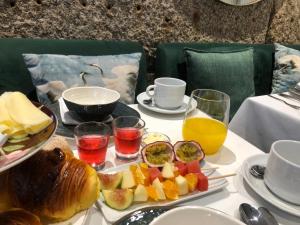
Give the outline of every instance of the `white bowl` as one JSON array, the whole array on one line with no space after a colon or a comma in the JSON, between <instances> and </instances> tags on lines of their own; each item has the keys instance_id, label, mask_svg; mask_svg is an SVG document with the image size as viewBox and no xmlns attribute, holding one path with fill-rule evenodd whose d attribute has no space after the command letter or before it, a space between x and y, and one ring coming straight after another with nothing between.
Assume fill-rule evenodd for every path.
<instances>
[{"instance_id":1,"label":"white bowl","mask_svg":"<svg viewBox=\"0 0 300 225\"><path fill-rule=\"evenodd\" d=\"M271 149L266 167L264 178L264 181L268 188L275 194L282 199L295 204L300 205L300 141L284 140L280 140L272 143Z\"/></svg>"},{"instance_id":2,"label":"white bowl","mask_svg":"<svg viewBox=\"0 0 300 225\"><path fill-rule=\"evenodd\" d=\"M120 94L117 91L101 87L91 86L85 87L74 87L66 90L61 94L64 100L68 109L75 112L83 117L90 118L100 118L98 119L104 118L110 114L115 108L117 103L120 98Z\"/></svg>"},{"instance_id":3,"label":"white bowl","mask_svg":"<svg viewBox=\"0 0 300 225\"><path fill-rule=\"evenodd\" d=\"M245 224L234 218L227 215L222 212L209 208L202 207L196 206L185 206L176 208L170 210L153 220L150 224L151 225L194 225L204 224L211 225L245 225Z\"/></svg>"}]
</instances>

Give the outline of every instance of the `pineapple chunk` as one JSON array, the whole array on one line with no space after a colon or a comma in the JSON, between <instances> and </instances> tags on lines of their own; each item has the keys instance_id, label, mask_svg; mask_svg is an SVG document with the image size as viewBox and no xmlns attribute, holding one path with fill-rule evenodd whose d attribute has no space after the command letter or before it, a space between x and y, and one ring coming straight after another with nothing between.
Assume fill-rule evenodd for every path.
<instances>
[{"instance_id":1,"label":"pineapple chunk","mask_svg":"<svg viewBox=\"0 0 300 225\"><path fill-rule=\"evenodd\" d=\"M148 200L148 194L146 189L144 185L140 184L139 184L135 190L134 193L134 201L137 202L144 202Z\"/></svg>"},{"instance_id":2,"label":"pineapple chunk","mask_svg":"<svg viewBox=\"0 0 300 225\"><path fill-rule=\"evenodd\" d=\"M123 170L123 175L121 187L122 189L131 188L135 186L136 186L135 180L133 175L131 171L129 170L125 170L124 172Z\"/></svg>"},{"instance_id":3,"label":"pineapple chunk","mask_svg":"<svg viewBox=\"0 0 300 225\"><path fill-rule=\"evenodd\" d=\"M186 178L184 178L184 177L180 175L176 177L175 180L177 187L178 185L179 195L184 195L188 193L188 184Z\"/></svg>"},{"instance_id":4,"label":"pineapple chunk","mask_svg":"<svg viewBox=\"0 0 300 225\"><path fill-rule=\"evenodd\" d=\"M162 176L167 179L173 178L174 176L174 167L171 163L167 162L165 162L165 163L162 170Z\"/></svg>"},{"instance_id":5,"label":"pineapple chunk","mask_svg":"<svg viewBox=\"0 0 300 225\"><path fill-rule=\"evenodd\" d=\"M157 178L153 181L152 186L155 188L158 195L158 199L161 200L165 200L166 198L165 194L163 190L163 186L159 179Z\"/></svg>"}]
</instances>

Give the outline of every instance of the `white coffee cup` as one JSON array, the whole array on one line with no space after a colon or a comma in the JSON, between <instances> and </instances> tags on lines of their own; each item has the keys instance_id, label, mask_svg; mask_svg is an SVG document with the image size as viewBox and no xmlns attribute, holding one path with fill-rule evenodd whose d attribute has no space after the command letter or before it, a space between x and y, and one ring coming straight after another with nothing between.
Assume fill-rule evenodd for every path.
<instances>
[{"instance_id":1,"label":"white coffee cup","mask_svg":"<svg viewBox=\"0 0 300 225\"><path fill-rule=\"evenodd\" d=\"M284 140L280 140L272 143L271 149L266 167L264 178L264 181L268 188L275 194L282 199L295 204L300 205L300 141Z\"/></svg>"},{"instance_id":2,"label":"white coffee cup","mask_svg":"<svg viewBox=\"0 0 300 225\"><path fill-rule=\"evenodd\" d=\"M156 105L161 108L168 109L174 109L180 107L183 103L186 85L186 82L182 80L174 78L168 77L161 77L163 78L159 78L155 79L154 84L147 87L146 92L147 95L151 98L153 98ZM153 90L153 94L150 92Z\"/></svg>"}]
</instances>

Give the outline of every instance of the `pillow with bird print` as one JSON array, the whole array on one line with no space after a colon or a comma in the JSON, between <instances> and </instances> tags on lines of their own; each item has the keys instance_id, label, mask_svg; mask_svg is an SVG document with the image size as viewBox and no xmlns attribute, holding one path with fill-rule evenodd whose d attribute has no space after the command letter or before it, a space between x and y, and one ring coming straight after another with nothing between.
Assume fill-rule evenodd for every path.
<instances>
[{"instance_id":1,"label":"pillow with bird print","mask_svg":"<svg viewBox=\"0 0 300 225\"><path fill-rule=\"evenodd\" d=\"M134 103L135 91L139 70L139 62L141 58L141 53L132 53L130 54L94 56L65 55L45 54L23 54L24 61L31 75L33 83L36 88L38 97L40 102L46 105L56 102L60 98L63 91L69 88L79 86L99 86L114 90L119 92L121 96L120 101L126 104L130 104Z\"/></svg>"}]
</instances>

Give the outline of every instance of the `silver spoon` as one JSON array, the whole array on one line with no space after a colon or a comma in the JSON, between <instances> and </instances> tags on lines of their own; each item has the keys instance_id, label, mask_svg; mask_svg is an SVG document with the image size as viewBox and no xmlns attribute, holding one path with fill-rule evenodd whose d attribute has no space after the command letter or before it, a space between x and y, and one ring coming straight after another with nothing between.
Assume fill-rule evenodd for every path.
<instances>
[{"instance_id":1,"label":"silver spoon","mask_svg":"<svg viewBox=\"0 0 300 225\"><path fill-rule=\"evenodd\" d=\"M263 179L264 177L265 170L265 166L259 165L253 165L250 169L250 171L249 169L250 174L259 179Z\"/></svg>"},{"instance_id":2,"label":"silver spoon","mask_svg":"<svg viewBox=\"0 0 300 225\"><path fill-rule=\"evenodd\" d=\"M239 208L241 219L248 225L278 225L278 223L274 217L269 211L269 210L263 207L259 207L259 209L257 209L254 207L246 203L242 203Z\"/></svg>"}]
</instances>

